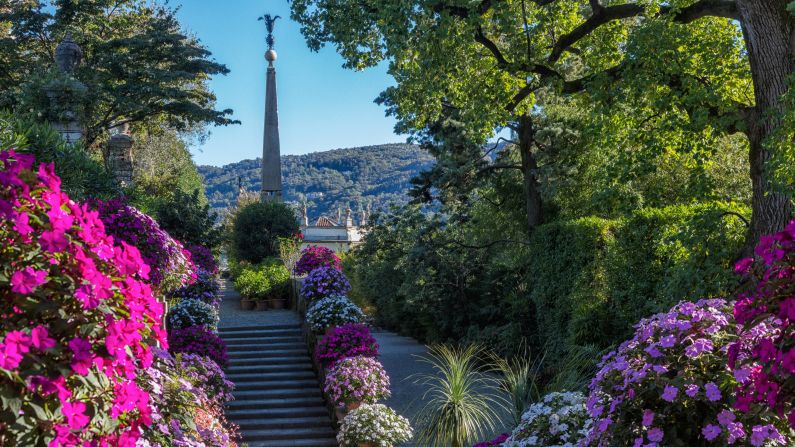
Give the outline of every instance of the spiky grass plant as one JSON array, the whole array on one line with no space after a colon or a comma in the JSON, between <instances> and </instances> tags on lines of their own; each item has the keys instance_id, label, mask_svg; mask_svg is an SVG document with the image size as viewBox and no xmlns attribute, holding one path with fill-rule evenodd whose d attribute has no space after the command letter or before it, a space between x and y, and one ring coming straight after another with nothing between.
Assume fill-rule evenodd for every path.
<instances>
[{"instance_id":1,"label":"spiky grass plant","mask_svg":"<svg viewBox=\"0 0 795 447\"><path fill-rule=\"evenodd\" d=\"M538 401L543 395L543 390L539 383L542 369L543 359L531 360L529 355L518 355L507 360L495 354L488 356L501 374L500 386L508 394L510 402L509 409L513 418L514 425L518 425L521 421L521 417L527 407L534 402Z\"/></svg>"},{"instance_id":2,"label":"spiky grass plant","mask_svg":"<svg viewBox=\"0 0 795 447\"><path fill-rule=\"evenodd\" d=\"M418 445L433 447L463 447L468 446L491 434L500 422L499 412L506 410L506 400L502 395L498 379L491 372L478 368L478 361L484 354L483 349L475 345L460 348L440 345L429 347L429 355L420 357L421 361L430 365L433 369L433 373L413 375L414 381L427 389L423 395L424 405L418 414L419 428L417 439Z\"/></svg>"}]
</instances>

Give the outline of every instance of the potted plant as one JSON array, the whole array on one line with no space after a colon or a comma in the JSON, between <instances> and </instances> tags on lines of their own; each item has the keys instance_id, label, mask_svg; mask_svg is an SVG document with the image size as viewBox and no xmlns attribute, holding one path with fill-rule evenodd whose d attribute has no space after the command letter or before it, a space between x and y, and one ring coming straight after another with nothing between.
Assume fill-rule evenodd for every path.
<instances>
[{"instance_id":1,"label":"potted plant","mask_svg":"<svg viewBox=\"0 0 795 447\"><path fill-rule=\"evenodd\" d=\"M239 275L235 278L234 283L236 289L241 295L241 309L246 310L252 310L255 306L255 302L254 298L258 284L262 281L258 271L251 267L245 267L240 271Z\"/></svg>"},{"instance_id":2,"label":"potted plant","mask_svg":"<svg viewBox=\"0 0 795 447\"><path fill-rule=\"evenodd\" d=\"M306 316L306 320L313 332L329 334L335 327L347 324L356 323L360 323L364 317L362 310L343 295L331 295L315 302L308 310Z\"/></svg>"},{"instance_id":3,"label":"potted plant","mask_svg":"<svg viewBox=\"0 0 795 447\"><path fill-rule=\"evenodd\" d=\"M380 362L371 357L358 356L339 360L325 377L324 386L324 392L329 396L329 401L337 407L344 407L348 412L357 409L364 403L372 404L391 395L389 378Z\"/></svg>"},{"instance_id":4,"label":"potted plant","mask_svg":"<svg viewBox=\"0 0 795 447\"><path fill-rule=\"evenodd\" d=\"M347 414L341 423L337 439L341 447L391 447L409 441L413 435L409 420L397 414L391 409L382 404L364 404Z\"/></svg>"}]
</instances>

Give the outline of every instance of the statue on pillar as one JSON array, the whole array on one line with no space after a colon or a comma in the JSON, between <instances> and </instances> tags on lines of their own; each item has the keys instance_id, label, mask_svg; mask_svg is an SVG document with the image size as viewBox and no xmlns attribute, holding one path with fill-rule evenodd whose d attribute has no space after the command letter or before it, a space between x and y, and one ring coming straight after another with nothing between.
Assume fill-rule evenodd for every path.
<instances>
[{"instance_id":1,"label":"statue on pillar","mask_svg":"<svg viewBox=\"0 0 795 447\"><path fill-rule=\"evenodd\" d=\"M87 87L74 77L75 70L80 66L83 54L79 45L73 41L71 34L67 34L56 48L54 57L55 67L54 78L43 88L49 102L47 113L48 119L53 127L67 143L75 143L83 137L83 128L80 122L83 112L83 99L87 92Z\"/></svg>"},{"instance_id":2,"label":"statue on pillar","mask_svg":"<svg viewBox=\"0 0 795 447\"><path fill-rule=\"evenodd\" d=\"M118 129L117 133L112 136L108 142L107 156L106 161L109 169L123 187L131 186L133 182L133 152L134 140L130 134L129 125L125 124Z\"/></svg>"}]
</instances>

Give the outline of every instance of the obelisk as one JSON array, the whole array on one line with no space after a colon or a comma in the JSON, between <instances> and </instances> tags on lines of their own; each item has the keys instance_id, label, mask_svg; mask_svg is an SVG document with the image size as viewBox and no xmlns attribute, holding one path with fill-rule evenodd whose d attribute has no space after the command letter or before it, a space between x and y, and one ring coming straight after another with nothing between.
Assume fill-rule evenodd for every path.
<instances>
[{"instance_id":1,"label":"obelisk","mask_svg":"<svg viewBox=\"0 0 795 447\"><path fill-rule=\"evenodd\" d=\"M280 149L276 84L276 74L274 63L277 58L277 54L273 47L275 42L273 36L274 23L280 16L271 17L267 14L259 19L264 20L268 33L266 41L268 45L268 50L265 54L265 58L268 62L266 81L266 93L264 127L262 166L262 182L261 197L263 201L275 200L282 201L282 185L280 155Z\"/></svg>"}]
</instances>

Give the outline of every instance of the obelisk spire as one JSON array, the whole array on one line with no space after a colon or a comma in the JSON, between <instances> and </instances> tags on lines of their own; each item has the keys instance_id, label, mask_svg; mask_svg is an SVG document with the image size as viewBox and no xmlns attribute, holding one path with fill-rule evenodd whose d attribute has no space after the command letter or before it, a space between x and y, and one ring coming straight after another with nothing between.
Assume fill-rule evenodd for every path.
<instances>
[{"instance_id":1,"label":"obelisk spire","mask_svg":"<svg viewBox=\"0 0 795 447\"><path fill-rule=\"evenodd\" d=\"M274 23L280 16L273 17L267 14L259 19L264 21L268 32L267 40L268 50L265 54L265 58L268 62L266 81L266 94L262 165L262 188L261 192L262 200L282 200L282 186L280 156L280 146L278 122L278 114L276 84L276 72L273 64L277 58L277 54L273 47L275 42L273 37Z\"/></svg>"}]
</instances>

